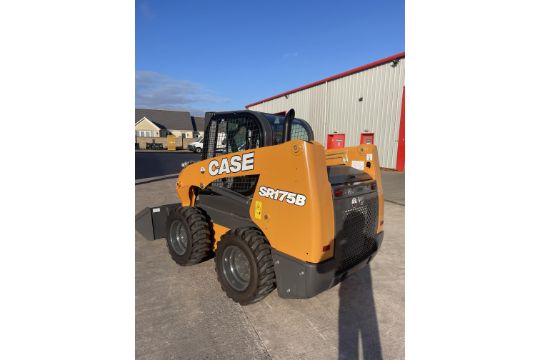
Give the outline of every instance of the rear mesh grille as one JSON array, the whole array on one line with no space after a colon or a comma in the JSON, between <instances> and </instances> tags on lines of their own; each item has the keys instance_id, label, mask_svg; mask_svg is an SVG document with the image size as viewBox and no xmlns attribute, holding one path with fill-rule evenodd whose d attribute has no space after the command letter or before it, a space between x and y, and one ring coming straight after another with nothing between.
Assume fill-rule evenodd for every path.
<instances>
[{"instance_id":1,"label":"rear mesh grille","mask_svg":"<svg viewBox=\"0 0 540 360\"><path fill-rule=\"evenodd\" d=\"M376 234L378 211L378 198L375 196L370 198L365 198L359 201L354 208L343 211L342 215L343 223L342 231L338 236L338 242L336 252L337 258L340 262L339 271L344 271L349 269L359 263L374 252L376 244L375 240Z\"/></svg>"}]
</instances>

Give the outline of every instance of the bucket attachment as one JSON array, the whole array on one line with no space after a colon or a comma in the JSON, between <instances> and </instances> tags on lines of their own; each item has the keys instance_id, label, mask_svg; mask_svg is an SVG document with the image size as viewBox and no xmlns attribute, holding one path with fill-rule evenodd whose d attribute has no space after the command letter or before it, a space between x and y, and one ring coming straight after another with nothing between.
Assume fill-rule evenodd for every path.
<instances>
[{"instance_id":1,"label":"bucket attachment","mask_svg":"<svg viewBox=\"0 0 540 360\"><path fill-rule=\"evenodd\" d=\"M167 236L167 220L170 213L176 208L180 207L181 205L177 203L173 204L169 204L156 207L147 207L137 214L135 226L136 230L147 240L154 240L164 238Z\"/></svg>"}]
</instances>

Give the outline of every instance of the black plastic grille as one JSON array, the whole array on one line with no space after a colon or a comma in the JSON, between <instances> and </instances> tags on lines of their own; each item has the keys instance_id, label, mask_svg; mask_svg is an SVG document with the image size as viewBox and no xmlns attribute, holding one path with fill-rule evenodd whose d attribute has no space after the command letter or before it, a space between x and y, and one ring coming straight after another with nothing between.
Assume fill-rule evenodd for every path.
<instances>
[{"instance_id":1,"label":"black plastic grille","mask_svg":"<svg viewBox=\"0 0 540 360\"><path fill-rule=\"evenodd\" d=\"M248 175L246 176L228 177L216 180L209 184L210 188L220 187L229 189L243 195L247 196L252 195L254 191L257 183L259 175Z\"/></svg>"},{"instance_id":2,"label":"black plastic grille","mask_svg":"<svg viewBox=\"0 0 540 360\"><path fill-rule=\"evenodd\" d=\"M291 130L291 140L299 139L300 140L309 141L309 136L307 131L305 127L295 119L294 119L292 123Z\"/></svg>"},{"instance_id":3,"label":"black plastic grille","mask_svg":"<svg viewBox=\"0 0 540 360\"><path fill-rule=\"evenodd\" d=\"M375 249L376 243L375 241L378 215L378 197L372 197L361 199L352 207L342 212L343 226L341 232L338 236L338 240L339 248L335 250L338 255L339 267L339 271L344 271L356 265L372 254Z\"/></svg>"}]
</instances>

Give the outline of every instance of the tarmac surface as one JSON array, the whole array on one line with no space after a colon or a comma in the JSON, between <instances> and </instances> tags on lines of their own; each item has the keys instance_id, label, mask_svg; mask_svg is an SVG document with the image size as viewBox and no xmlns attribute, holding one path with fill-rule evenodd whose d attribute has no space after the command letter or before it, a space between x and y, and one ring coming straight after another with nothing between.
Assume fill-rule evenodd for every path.
<instances>
[{"instance_id":1,"label":"tarmac surface","mask_svg":"<svg viewBox=\"0 0 540 360\"><path fill-rule=\"evenodd\" d=\"M280 299L275 291L258 303L243 307L230 300L222 291L216 278L213 259L194 266L180 267L170 259L164 239L149 242L136 232L136 359L353 359L404 359L404 217L405 207L392 202L385 202L385 237L380 252L370 265L333 288L313 298L304 300ZM175 178L136 185L136 214L147 206L154 206L177 201L175 190ZM385 190L385 196L394 199L405 198L399 194L399 176L391 175L389 188Z\"/></svg>"},{"instance_id":2,"label":"tarmac surface","mask_svg":"<svg viewBox=\"0 0 540 360\"><path fill-rule=\"evenodd\" d=\"M135 179L142 179L174 174L178 174L181 168L181 163L185 161L197 161L201 159L201 155L188 151L135 151Z\"/></svg>"}]
</instances>

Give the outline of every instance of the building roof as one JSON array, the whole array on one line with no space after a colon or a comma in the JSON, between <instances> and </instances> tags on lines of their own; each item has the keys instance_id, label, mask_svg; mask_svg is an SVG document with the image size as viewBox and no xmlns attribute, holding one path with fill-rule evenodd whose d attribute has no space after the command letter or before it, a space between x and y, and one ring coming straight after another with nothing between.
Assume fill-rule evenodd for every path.
<instances>
[{"instance_id":1,"label":"building roof","mask_svg":"<svg viewBox=\"0 0 540 360\"><path fill-rule=\"evenodd\" d=\"M340 73L306 85L290 90L268 98L246 105L246 108L266 102L277 98L297 92L303 90L334 80L348 76L352 74L360 72L395 60L405 57L405 52L402 52L395 55L390 56L385 58L362 66Z\"/></svg>"},{"instance_id":2,"label":"building roof","mask_svg":"<svg viewBox=\"0 0 540 360\"><path fill-rule=\"evenodd\" d=\"M203 132L205 131L204 126L205 118L203 117L192 117L194 118L195 128L194 130L196 131Z\"/></svg>"},{"instance_id":3,"label":"building roof","mask_svg":"<svg viewBox=\"0 0 540 360\"><path fill-rule=\"evenodd\" d=\"M135 123L144 117L145 117L152 122L162 129L175 130L185 130L192 131L193 129L192 118L189 112L183 111L164 110L148 109L135 109Z\"/></svg>"}]
</instances>

